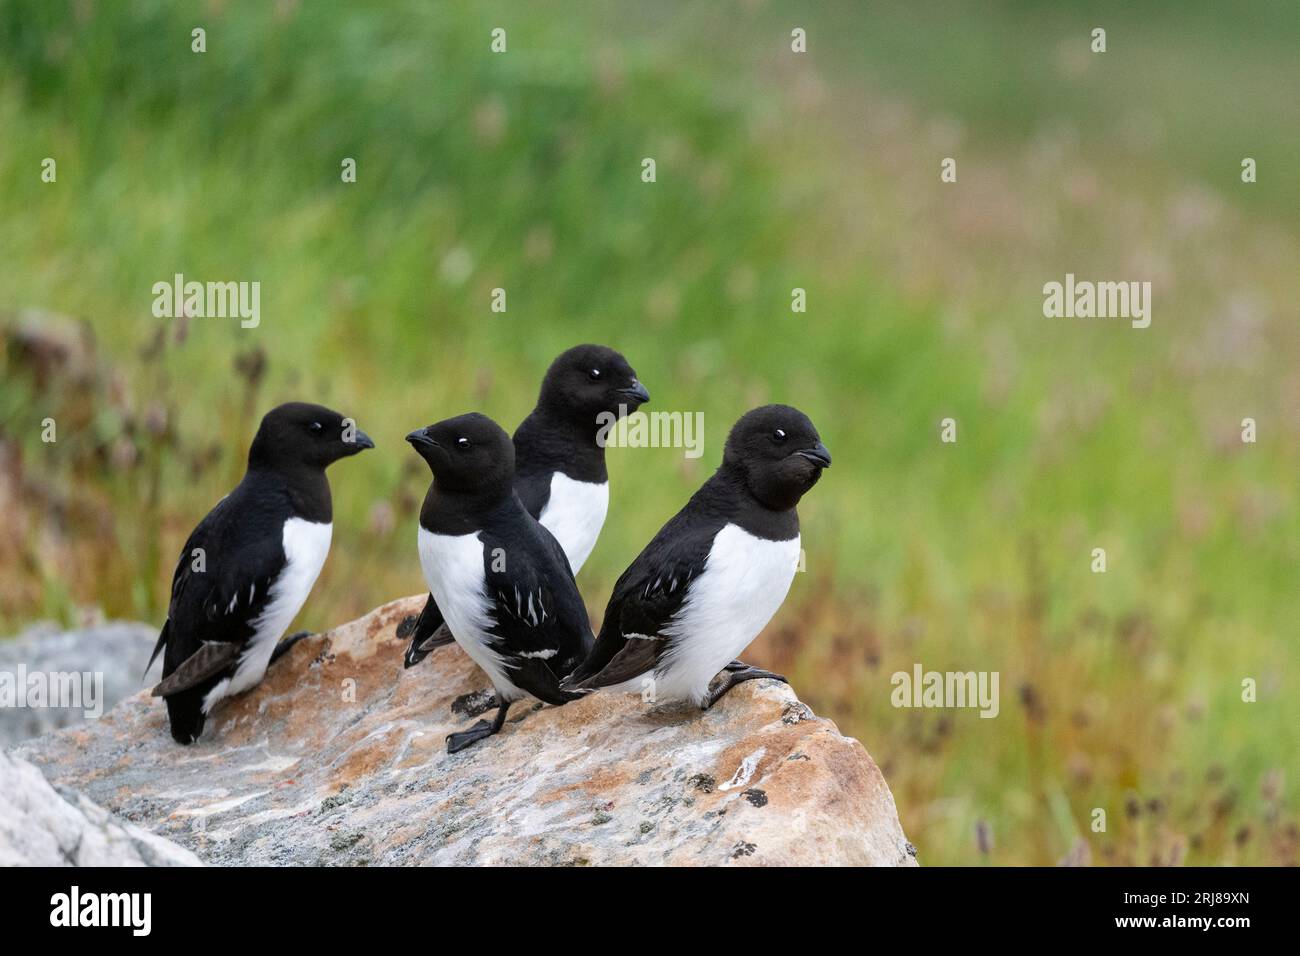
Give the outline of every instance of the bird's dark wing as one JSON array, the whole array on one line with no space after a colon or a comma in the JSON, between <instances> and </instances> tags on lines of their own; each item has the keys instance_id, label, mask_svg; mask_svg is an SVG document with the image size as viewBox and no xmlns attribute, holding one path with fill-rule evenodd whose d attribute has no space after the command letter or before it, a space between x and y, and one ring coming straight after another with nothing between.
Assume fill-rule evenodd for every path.
<instances>
[{"instance_id":1,"label":"bird's dark wing","mask_svg":"<svg viewBox=\"0 0 1300 956\"><path fill-rule=\"evenodd\" d=\"M242 649L242 644L220 641L205 642L153 689L150 696L167 697L196 686L213 677L221 674L236 664Z\"/></svg>"},{"instance_id":2,"label":"bird's dark wing","mask_svg":"<svg viewBox=\"0 0 1300 956\"><path fill-rule=\"evenodd\" d=\"M661 531L617 581L606 610L600 633L593 650L565 683L566 688L593 688L616 685L652 670L672 642L664 631L681 609L691 585L703 572L713 540L720 526L717 522L673 520Z\"/></svg>"},{"instance_id":3,"label":"bird's dark wing","mask_svg":"<svg viewBox=\"0 0 1300 956\"><path fill-rule=\"evenodd\" d=\"M539 518L549 501L551 490L550 484L552 472L548 470L529 473L521 470L516 477L514 489L525 509L535 519Z\"/></svg>"},{"instance_id":4,"label":"bird's dark wing","mask_svg":"<svg viewBox=\"0 0 1300 956\"><path fill-rule=\"evenodd\" d=\"M146 677L161 652L162 652L168 641L170 630L170 622L168 619L164 624L150 658L142 675L141 681Z\"/></svg>"},{"instance_id":5,"label":"bird's dark wing","mask_svg":"<svg viewBox=\"0 0 1300 956\"><path fill-rule=\"evenodd\" d=\"M590 621L563 550L549 533L532 519L526 533L508 537L486 529L480 536L484 543L485 591L494 608L492 633L498 638L493 647L514 671L511 676L525 689L544 700L550 699L529 683L530 674L553 686L540 689L558 696L558 682L587 655L594 641Z\"/></svg>"},{"instance_id":6,"label":"bird's dark wing","mask_svg":"<svg viewBox=\"0 0 1300 956\"><path fill-rule=\"evenodd\" d=\"M452 643L454 639L431 593L411 632L411 640L404 658L405 666L410 667L418 663L436 648ZM531 474L521 473L517 475L514 490L524 509L535 519L539 516L549 500L551 471L547 470ZM546 528L540 528L547 541L547 550L556 555L566 571L572 575L567 559L558 543Z\"/></svg>"},{"instance_id":7,"label":"bird's dark wing","mask_svg":"<svg viewBox=\"0 0 1300 956\"><path fill-rule=\"evenodd\" d=\"M261 515L241 511L233 495L222 500L195 529L184 546L174 576L168 616L160 641L165 645L163 677L154 694L169 696L212 678L231 663L255 630L253 626L269 600L271 586L286 564L279 526L270 534Z\"/></svg>"}]
</instances>

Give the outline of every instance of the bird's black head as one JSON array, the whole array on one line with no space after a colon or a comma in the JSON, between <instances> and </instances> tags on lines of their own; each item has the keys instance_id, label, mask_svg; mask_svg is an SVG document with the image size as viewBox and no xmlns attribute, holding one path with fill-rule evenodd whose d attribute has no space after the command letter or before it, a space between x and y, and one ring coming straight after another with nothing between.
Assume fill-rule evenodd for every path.
<instances>
[{"instance_id":1,"label":"bird's black head","mask_svg":"<svg viewBox=\"0 0 1300 956\"><path fill-rule=\"evenodd\" d=\"M831 465L830 455L809 418L794 407L774 404L757 408L743 415L731 430L725 446L723 464L740 476L749 490L761 503L775 510L786 510L795 506L803 495L817 483L823 470Z\"/></svg>"},{"instance_id":2,"label":"bird's black head","mask_svg":"<svg viewBox=\"0 0 1300 956\"><path fill-rule=\"evenodd\" d=\"M562 417L594 424L600 413L629 414L650 400L648 393L623 355L613 349L604 346L587 344L568 349L554 360L543 379L537 406Z\"/></svg>"},{"instance_id":3,"label":"bird's black head","mask_svg":"<svg viewBox=\"0 0 1300 956\"><path fill-rule=\"evenodd\" d=\"M490 495L511 493L514 477L514 448L510 437L495 421L480 413L474 412L441 421L410 433L405 438L432 469L436 486L441 491Z\"/></svg>"},{"instance_id":4,"label":"bird's black head","mask_svg":"<svg viewBox=\"0 0 1300 956\"><path fill-rule=\"evenodd\" d=\"M355 422L330 409L310 403L291 402L275 407L264 416L250 449L249 466L304 466L323 469L335 461L374 447L372 440L355 426Z\"/></svg>"}]
</instances>

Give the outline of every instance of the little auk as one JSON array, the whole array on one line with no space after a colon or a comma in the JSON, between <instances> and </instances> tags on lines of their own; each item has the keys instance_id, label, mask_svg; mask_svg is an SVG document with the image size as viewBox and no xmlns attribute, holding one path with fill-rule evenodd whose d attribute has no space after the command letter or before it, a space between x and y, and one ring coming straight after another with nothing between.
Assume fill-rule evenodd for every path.
<instances>
[{"instance_id":1,"label":"little auk","mask_svg":"<svg viewBox=\"0 0 1300 956\"><path fill-rule=\"evenodd\" d=\"M607 514L609 495L604 443L600 440L602 424L636 411L650 396L623 355L613 349L598 345L581 345L566 350L552 362L543 380L537 405L513 434L516 464L515 489L528 512L554 536L564 550L575 577L593 549ZM412 637L404 658L404 667L416 665L435 648L453 642L436 602L431 594L418 618L409 616L398 628L398 637Z\"/></svg>"},{"instance_id":2,"label":"little auk","mask_svg":"<svg viewBox=\"0 0 1300 956\"><path fill-rule=\"evenodd\" d=\"M276 645L304 604L329 552L332 529L331 492L324 470L335 461L374 447L372 440L341 414L319 405L295 402L277 406L264 416L249 451L247 471L238 486L204 517L186 541L174 573L167 617L148 666L164 650L162 680L151 693L165 698L172 736L181 744L191 744L201 735L207 715L220 700L256 686L272 663L307 633L302 632Z\"/></svg>"},{"instance_id":3,"label":"little auk","mask_svg":"<svg viewBox=\"0 0 1300 956\"><path fill-rule=\"evenodd\" d=\"M583 691L562 691L559 681L587 656L595 638L563 548L528 512L515 490L514 446L505 431L487 416L472 412L411 432L406 439L429 466L434 476L419 515L418 547L423 575L455 641L487 674L495 690L498 709L493 723L481 720L470 729L447 736L447 750L452 754L500 731L512 703L528 695L558 706L582 696Z\"/></svg>"},{"instance_id":4,"label":"little auk","mask_svg":"<svg viewBox=\"0 0 1300 956\"><path fill-rule=\"evenodd\" d=\"M832 461L809 417L786 405L767 405L748 412L733 427L725 445L722 464L676 516L667 523L616 582L593 652L561 685L568 690L623 686L627 689L650 690L652 699L685 699L707 709L738 683L757 678L786 679L735 660L762 630L781 605L791 585L800 558L800 532L796 506ZM710 687L721 671L723 680Z\"/></svg>"}]
</instances>

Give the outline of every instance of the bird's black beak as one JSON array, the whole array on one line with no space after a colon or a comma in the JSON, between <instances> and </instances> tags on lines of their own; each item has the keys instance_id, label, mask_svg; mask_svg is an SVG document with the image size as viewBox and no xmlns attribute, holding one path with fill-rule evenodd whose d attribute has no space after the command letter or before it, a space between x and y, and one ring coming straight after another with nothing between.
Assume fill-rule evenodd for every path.
<instances>
[{"instance_id":1,"label":"bird's black beak","mask_svg":"<svg viewBox=\"0 0 1300 956\"><path fill-rule=\"evenodd\" d=\"M355 431L352 443L356 446L358 450L365 449L373 449L375 446L373 440L365 433L359 429Z\"/></svg>"},{"instance_id":2,"label":"bird's black beak","mask_svg":"<svg viewBox=\"0 0 1300 956\"><path fill-rule=\"evenodd\" d=\"M822 442L818 442L814 447L797 451L795 454L805 458L821 468L827 468L831 466L832 460L829 452Z\"/></svg>"},{"instance_id":3,"label":"bird's black beak","mask_svg":"<svg viewBox=\"0 0 1300 956\"><path fill-rule=\"evenodd\" d=\"M409 443L418 450L423 447L436 447L437 443L428 435L426 429L417 429L408 434L405 439Z\"/></svg>"},{"instance_id":4,"label":"bird's black beak","mask_svg":"<svg viewBox=\"0 0 1300 956\"><path fill-rule=\"evenodd\" d=\"M626 387L619 389L619 393L626 396L640 404L646 403L650 400L650 396L646 388L635 378L633 378L631 384Z\"/></svg>"}]
</instances>

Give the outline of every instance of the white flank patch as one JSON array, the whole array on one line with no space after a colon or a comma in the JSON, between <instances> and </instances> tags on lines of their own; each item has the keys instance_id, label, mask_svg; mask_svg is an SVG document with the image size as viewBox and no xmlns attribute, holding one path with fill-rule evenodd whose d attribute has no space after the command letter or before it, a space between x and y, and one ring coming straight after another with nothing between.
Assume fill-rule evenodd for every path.
<instances>
[{"instance_id":1,"label":"white flank patch","mask_svg":"<svg viewBox=\"0 0 1300 956\"><path fill-rule=\"evenodd\" d=\"M276 645L303 606L322 568L329 551L332 534L332 523L311 522L298 518L290 518L283 526L282 543L287 563L271 585L268 600L261 614L252 625L255 632L243 650L236 671L232 677L217 684L204 698L203 709L206 714L219 699L240 693L256 685L263 677Z\"/></svg>"},{"instance_id":2,"label":"white flank patch","mask_svg":"<svg viewBox=\"0 0 1300 956\"><path fill-rule=\"evenodd\" d=\"M455 640L487 674L501 700L513 702L526 694L507 678L504 660L491 646L492 605L486 596L483 545L477 532L463 535L437 535L419 526L418 547L425 580Z\"/></svg>"},{"instance_id":3,"label":"white flank patch","mask_svg":"<svg viewBox=\"0 0 1300 956\"><path fill-rule=\"evenodd\" d=\"M552 477L549 499L538 520L556 539L563 549L575 576L590 555L600 534L608 510L609 492L608 482L598 483L577 481L557 471Z\"/></svg>"},{"instance_id":4,"label":"white flank patch","mask_svg":"<svg viewBox=\"0 0 1300 956\"><path fill-rule=\"evenodd\" d=\"M676 617L662 632L674 640L655 671L655 691L661 698L686 699L702 705L712 678L727 664L738 657L768 623L784 601L794 577L800 550L800 536L784 541L771 541L757 537L730 523L716 534L703 572L690 584L688 595Z\"/></svg>"},{"instance_id":5,"label":"white flank patch","mask_svg":"<svg viewBox=\"0 0 1300 956\"><path fill-rule=\"evenodd\" d=\"M205 695L202 705L202 710L205 715L209 713L212 707L218 702L229 695L229 689L231 682L231 678L225 678L220 681Z\"/></svg>"}]
</instances>

